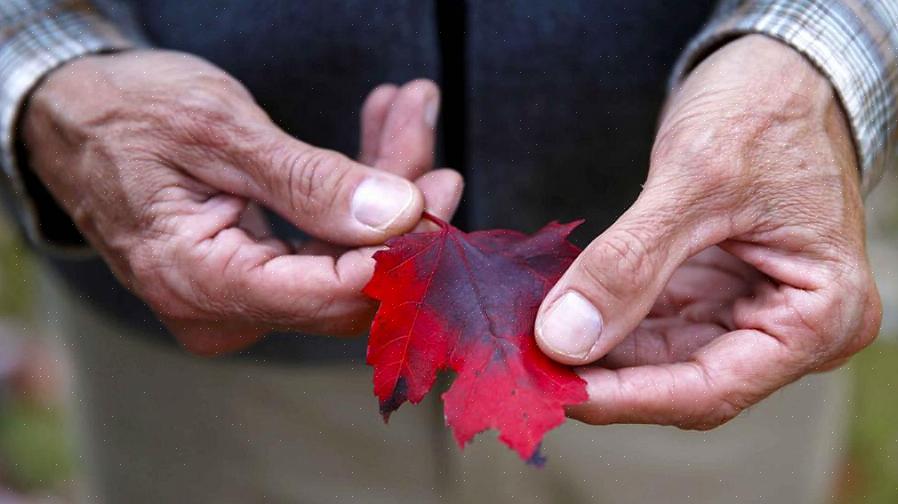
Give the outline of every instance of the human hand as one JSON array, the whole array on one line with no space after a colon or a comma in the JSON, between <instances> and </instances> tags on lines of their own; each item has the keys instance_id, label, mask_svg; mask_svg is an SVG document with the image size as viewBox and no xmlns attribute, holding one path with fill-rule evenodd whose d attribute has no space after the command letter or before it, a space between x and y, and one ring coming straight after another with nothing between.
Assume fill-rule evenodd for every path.
<instances>
[{"instance_id":1,"label":"human hand","mask_svg":"<svg viewBox=\"0 0 898 504\"><path fill-rule=\"evenodd\" d=\"M712 54L692 72L668 104L653 149L649 176L636 203L611 227L592 242L543 301L535 326L539 347L559 362L575 365L588 386L589 401L569 409L570 416L593 424L650 423L705 430L723 424L771 393L809 373L835 367L873 341L880 325L881 305L865 253L863 211L856 158L846 121L830 84L807 60L786 45L757 34L733 41Z\"/></svg>"},{"instance_id":2,"label":"human hand","mask_svg":"<svg viewBox=\"0 0 898 504\"><path fill-rule=\"evenodd\" d=\"M80 58L51 73L32 96L23 116L23 141L29 153L31 167L121 281L152 308L186 348L200 354L216 354L244 348L275 328L333 335L359 333L369 325L375 305L360 293L373 271L372 247L415 227L425 207L449 219L461 194L461 176L450 170L432 171L435 121L439 102L438 88L430 81L413 81L400 89L386 84L373 91L363 107L361 162L298 141L276 127L240 83L206 61L184 54L162 51L136 51ZM297 247L268 236L267 223L255 203L268 207L317 240Z\"/></svg>"}]
</instances>

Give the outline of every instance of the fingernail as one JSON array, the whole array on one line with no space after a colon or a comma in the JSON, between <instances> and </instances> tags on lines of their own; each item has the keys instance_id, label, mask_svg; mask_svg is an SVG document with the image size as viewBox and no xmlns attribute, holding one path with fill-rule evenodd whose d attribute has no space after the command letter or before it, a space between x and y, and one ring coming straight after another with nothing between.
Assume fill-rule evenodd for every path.
<instances>
[{"instance_id":1,"label":"fingernail","mask_svg":"<svg viewBox=\"0 0 898 504\"><path fill-rule=\"evenodd\" d=\"M351 208L353 217L364 225L381 231L386 229L401 216L413 201L413 195L411 184L397 178L378 176L373 176L364 180L356 189L352 197Z\"/></svg>"},{"instance_id":2,"label":"fingernail","mask_svg":"<svg viewBox=\"0 0 898 504\"><path fill-rule=\"evenodd\" d=\"M577 292L569 291L556 300L543 316L538 328L542 343L558 353L579 359L585 358L596 343L599 337L603 327L602 317L596 308L585 298Z\"/></svg>"},{"instance_id":3,"label":"fingernail","mask_svg":"<svg viewBox=\"0 0 898 504\"><path fill-rule=\"evenodd\" d=\"M435 96L426 104L424 118L425 122L430 128L434 128L436 125L439 109L439 103L440 101L438 96Z\"/></svg>"}]
</instances>

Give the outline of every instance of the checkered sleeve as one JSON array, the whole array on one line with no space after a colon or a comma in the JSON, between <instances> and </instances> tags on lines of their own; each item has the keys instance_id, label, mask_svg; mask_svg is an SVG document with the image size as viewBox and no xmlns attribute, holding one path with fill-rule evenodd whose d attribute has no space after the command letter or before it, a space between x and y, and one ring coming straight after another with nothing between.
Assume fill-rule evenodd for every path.
<instances>
[{"instance_id":1,"label":"checkered sleeve","mask_svg":"<svg viewBox=\"0 0 898 504\"><path fill-rule=\"evenodd\" d=\"M7 195L6 201L13 210L29 238L35 243L46 244L47 240L42 236L34 203L26 192L23 174L17 164L15 131L19 113L30 92L48 72L68 61L82 55L128 48L133 45L118 28L107 20L86 0L0 0L0 166L4 175L0 178L0 186Z\"/></svg>"},{"instance_id":2,"label":"checkered sleeve","mask_svg":"<svg viewBox=\"0 0 898 504\"><path fill-rule=\"evenodd\" d=\"M782 41L802 53L829 78L846 112L854 139L865 193L871 189L886 168L893 166L898 160L898 43L898 0L723 0L708 23L690 43L675 67L671 82L674 86L710 52L733 38L750 33L764 34Z\"/></svg>"}]
</instances>

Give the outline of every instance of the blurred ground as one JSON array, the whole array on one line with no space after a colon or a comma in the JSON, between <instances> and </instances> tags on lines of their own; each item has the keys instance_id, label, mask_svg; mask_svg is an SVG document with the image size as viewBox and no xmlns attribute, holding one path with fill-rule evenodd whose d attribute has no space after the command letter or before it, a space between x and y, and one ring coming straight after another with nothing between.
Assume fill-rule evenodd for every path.
<instances>
[{"instance_id":1,"label":"blurred ground","mask_svg":"<svg viewBox=\"0 0 898 504\"><path fill-rule=\"evenodd\" d=\"M50 335L38 335L39 321L32 320L30 309L32 297L31 272L26 252L10 228L0 218L0 504L69 503L77 481L77 464L65 426L66 364L58 341ZM898 196L898 173L892 171L868 199L870 254L884 301L885 317L880 341L853 359L850 365L855 377L855 393L850 441L842 472L835 483L837 504L893 504L898 502L898 355Z\"/></svg>"}]
</instances>

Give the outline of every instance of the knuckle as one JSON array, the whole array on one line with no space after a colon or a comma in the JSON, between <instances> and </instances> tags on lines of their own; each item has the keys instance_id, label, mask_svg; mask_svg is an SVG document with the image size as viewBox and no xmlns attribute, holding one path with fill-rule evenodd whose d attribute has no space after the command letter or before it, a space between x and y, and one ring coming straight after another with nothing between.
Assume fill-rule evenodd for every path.
<instances>
[{"instance_id":1,"label":"knuckle","mask_svg":"<svg viewBox=\"0 0 898 504\"><path fill-rule=\"evenodd\" d=\"M146 289L151 289L159 282L161 265L160 256L155 245L151 244L146 247L134 249L127 253L126 260L128 270L128 274L136 288L143 290Z\"/></svg>"},{"instance_id":2,"label":"knuckle","mask_svg":"<svg viewBox=\"0 0 898 504\"><path fill-rule=\"evenodd\" d=\"M624 229L621 229L607 235L598 245L593 248L583 262L582 269L588 281L617 298L623 298L634 288L640 288L650 281L653 268L649 246L639 233Z\"/></svg>"},{"instance_id":3,"label":"knuckle","mask_svg":"<svg viewBox=\"0 0 898 504\"><path fill-rule=\"evenodd\" d=\"M692 414L682 417L675 425L679 428L684 430L707 431L717 428L729 422L738 416L745 409L737 402L724 397L712 401L708 401L708 405L700 408Z\"/></svg>"},{"instance_id":4,"label":"knuckle","mask_svg":"<svg viewBox=\"0 0 898 504\"><path fill-rule=\"evenodd\" d=\"M189 290L183 294L203 313L215 316L242 313L246 311L237 300L238 293L244 292L249 288L245 283L245 277L240 270L242 266L239 259L241 252L238 246L224 254L214 253L215 258L206 253L189 253L185 262L193 280L189 282ZM235 230L226 230L219 233L219 239L226 239L227 235L239 233Z\"/></svg>"},{"instance_id":5,"label":"knuckle","mask_svg":"<svg viewBox=\"0 0 898 504\"><path fill-rule=\"evenodd\" d=\"M723 169L721 150L726 150L721 144L721 138L712 132L697 130L690 124L684 122L659 133L652 150L651 157L652 166L678 166L677 177L688 179L689 185L698 184L704 186L717 186L729 181L733 174L733 169Z\"/></svg>"},{"instance_id":6,"label":"knuckle","mask_svg":"<svg viewBox=\"0 0 898 504\"><path fill-rule=\"evenodd\" d=\"M157 314L163 316L184 316L185 308L183 304L176 302L175 298L167 288L165 282L161 280L163 276L161 264L150 257L144 256L138 256L129 261L130 275L132 279L132 288L145 303Z\"/></svg>"},{"instance_id":7,"label":"knuckle","mask_svg":"<svg viewBox=\"0 0 898 504\"><path fill-rule=\"evenodd\" d=\"M869 291L864 303L860 328L856 337L854 347L849 349L849 354L853 354L871 345L878 337L882 323L883 313L882 301L878 290L874 285Z\"/></svg>"},{"instance_id":8,"label":"knuckle","mask_svg":"<svg viewBox=\"0 0 898 504\"><path fill-rule=\"evenodd\" d=\"M209 342L206 338L199 337L192 331L185 331L181 329L173 329L169 326L169 330L174 336L185 351L193 355L200 357L213 357L225 353L219 346Z\"/></svg>"},{"instance_id":9,"label":"knuckle","mask_svg":"<svg viewBox=\"0 0 898 504\"><path fill-rule=\"evenodd\" d=\"M180 270L175 257L177 248L175 243L164 237L148 239L146 244L136 248L134 253L130 254L127 263L131 288L158 316L188 320L201 319L201 312L193 301L193 297L183 292L185 285L194 288L192 283L181 277Z\"/></svg>"},{"instance_id":10,"label":"knuckle","mask_svg":"<svg viewBox=\"0 0 898 504\"><path fill-rule=\"evenodd\" d=\"M286 187L289 193L290 208L300 213L313 215L321 213L332 202L334 191L343 184L348 171L346 167L347 160L340 154L326 150L314 148L294 153L286 154L285 159L282 163L286 172L287 183Z\"/></svg>"},{"instance_id":11,"label":"knuckle","mask_svg":"<svg viewBox=\"0 0 898 504\"><path fill-rule=\"evenodd\" d=\"M704 384L705 392L692 403L692 409L680 417L679 421L674 424L679 428L689 430L707 431L722 426L736 417L753 402L750 398L752 394L748 391L730 387L719 381L711 371L703 367L697 367L696 372L699 378Z\"/></svg>"},{"instance_id":12,"label":"knuckle","mask_svg":"<svg viewBox=\"0 0 898 504\"><path fill-rule=\"evenodd\" d=\"M237 117L239 108L230 94L217 91L211 91L204 87L193 87L183 91L171 100L161 124L161 131L167 131L172 141L182 149L193 147L206 151L211 148L226 151L234 148L235 141L242 133Z\"/></svg>"},{"instance_id":13,"label":"knuckle","mask_svg":"<svg viewBox=\"0 0 898 504\"><path fill-rule=\"evenodd\" d=\"M719 427L731 421L741 414L741 412L745 410L746 406L740 401L730 397L724 396L717 401L717 405L713 408L713 412L710 416L713 427Z\"/></svg>"},{"instance_id":14,"label":"knuckle","mask_svg":"<svg viewBox=\"0 0 898 504\"><path fill-rule=\"evenodd\" d=\"M211 357L226 354L244 348L264 336L267 331L265 329L244 324L232 324L226 325L216 321L203 321L166 319L165 323L169 330L185 350L195 355Z\"/></svg>"},{"instance_id":15,"label":"knuckle","mask_svg":"<svg viewBox=\"0 0 898 504\"><path fill-rule=\"evenodd\" d=\"M882 318L882 303L876 286L869 269L862 260L846 262L842 267L836 266L827 283L830 287L810 292L812 302L805 304L791 303L791 307L797 317L801 328L809 334L800 340L820 363L842 355L851 355L871 344L877 338Z\"/></svg>"},{"instance_id":16,"label":"knuckle","mask_svg":"<svg viewBox=\"0 0 898 504\"><path fill-rule=\"evenodd\" d=\"M180 118L186 120L186 124L191 126L204 127L221 122L229 118L229 105L223 97L216 93L210 93L205 88L193 87L181 92L175 103L177 110L180 114Z\"/></svg>"},{"instance_id":17,"label":"knuckle","mask_svg":"<svg viewBox=\"0 0 898 504\"><path fill-rule=\"evenodd\" d=\"M70 217L77 228L86 236L92 236L97 234L98 228L96 216L85 199L74 203L69 212Z\"/></svg>"},{"instance_id":18,"label":"knuckle","mask_svg":"<svg viewBox=\"0 0 898 504\"><path fill-rule=\"evenodd\" d=\"M672 123L664 125L656 138L651 154L651 176L659 180L658 186L676 187L687 203L703 206L716 204L731 205L735 199L743 199L750 188L745 182L751 163L745 162L747 133L739 131L746 128L745 123L753 123L747 118L730 118L706 117L696 113L696 117L690 116L673 119Z\"/></svg>"},{"instance_id":19,"label":"knuckle","mask_svg":"<svg viewBox=\"0 0 898 504\"><path fill-rule=\"evenodd\" d=\"M881 298L878 289L874 286L870 294L866 312L864 337L867 340L865 346L873 342L879 333L882 324L883 316L883 307Z\"/></svg>"}]
</instances>

